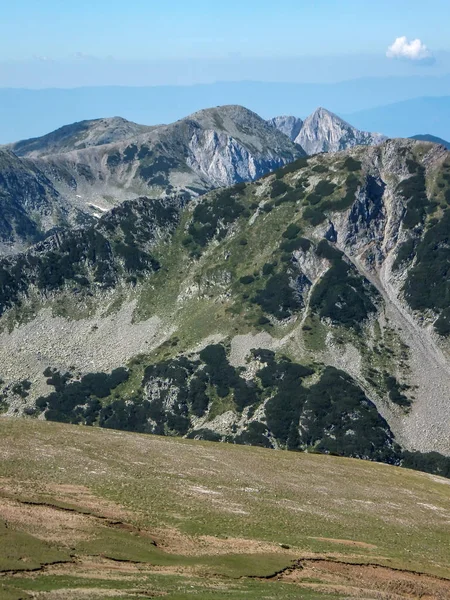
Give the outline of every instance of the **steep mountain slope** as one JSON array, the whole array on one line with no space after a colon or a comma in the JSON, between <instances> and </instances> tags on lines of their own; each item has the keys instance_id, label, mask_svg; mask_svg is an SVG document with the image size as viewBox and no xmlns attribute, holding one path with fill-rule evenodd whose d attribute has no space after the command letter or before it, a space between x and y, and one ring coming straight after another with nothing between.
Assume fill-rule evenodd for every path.
<instances>
[{"instance_id":1,"label":"steep mountain slope","mask_svg":"<svg viewBox=\"0 0 450 600\"><path fill-rule=\"evenodd\" d=\"M420 135L415 135L410 137L410 139L414 139L420 141L426 141L435 143L443 145L447 150L450 150L450 143L443 139L429 134L418 134Z\"/></svg>"},{"instance_id":2,"label":"steep mountain slope","mask_svg":"<svg viewBox=\"0 0 450 600\"><path fill-rule=\"evenodd\" d=\"M387 138L380 134L361 131L357 129L333 113L323 108L318 108L316 111L306 118L298 135L294 141L302 146L308 155L324 152L335 152L349 148L358 145L375 145Z\"/></svg>"},{"instance_id":3,"label":"steep mountain slope","mask_svg":"<svg viewBox=\"0 0 450 600\"><path fill-rule=\"evenodd\" d=\"M74 222L82 216L75 208L68 205L54 187L51 182L32 162L20 159L10 151L0 149L0 255L14 253L21 250L42 238L52 229L63 226L70 220Z\"/></svg>"},{"instance_id":4,"label":"steep mountain slope","mask_svg":"<svg viewBox=\"0 0 450 600\"><path fill-rule=\"evenodd\" d=\"M176 198L170 216L142 215L143 200L126 203L124 216L103 216L97 226L80 230L78 240L54 238L23 255L0 262L0 303L3 311L0 340L4 405L9 414L25 411L51 419L141 431L341 454L450 473L445 457L417 455L415 451L449 454L450 384L448 283L450 215L450 158L442 146L409 140L389 140L378 146L354 148L346 152L301 158L257 182L216 191L178 211Z\"/></svg>"},{"instance_id":5,"label":"steep mountain slope","mask_svg":"<svg viewBox=\"0 0 450 600\"><path fill-rule=\"evenodd\" d=\"M303 122L300 118L292 116L279 116L268 120L268 123L289 137L291 141L295 141L300 132L303 125Z\"/></svg>"},{"instance_id":6,"label":"steep mountain slope","mask_svg":"<svg viewBox=\"0 0 450 600\"><path fill-rule=\"evenodd\" d=\"M413 599L444 600L450 595L449 510L448 480L395 467L330 456L286 452L136 434L21 419L0 419L0 474L2 485L0 497L0 595L3 600L110 598L226 598L230 600L336 600L344 598L409 600Z\"/></svg>"},{"instance_id":7,"label":"steep mountain slope","mask_svg":"<svg viewBox=\"0 0 450 600\"><path fill-rule=\"evenodd\" d=\"M157 127L132 138L53 155L42 156L34 161L36 166L43 171L62 195L70 199L81 198L87 205L92 204L104 210L113 205L136 196L149 194L161 196L181 191L196 195L217 187L254 179L303 155L302 149L249 110L238 106L224 106L201 111L170 125Z\"/></svg>"},{"instance_id":8,"label":"steep mountain slope","mask_svg":"<svg viewBox=\"0 0 450 600\"><path fill-rule=\"evenodd\" d=\"M135 137L152 129L154 127L136 124L119 117L83 121L64 126L44 136L21 141L6 146L18 156L25 157L36 157L62 153L83 148L116 142Z\"/></svg>"}]
</instances>

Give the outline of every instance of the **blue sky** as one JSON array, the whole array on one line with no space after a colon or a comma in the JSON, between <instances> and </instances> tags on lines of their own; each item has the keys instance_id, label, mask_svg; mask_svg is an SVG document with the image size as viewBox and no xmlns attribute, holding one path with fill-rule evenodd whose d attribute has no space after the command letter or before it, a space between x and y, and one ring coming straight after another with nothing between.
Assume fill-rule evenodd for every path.
<instances>
[{"instance_id":1,"label":"blue sky","mask_svg":"<svg viewBox=\"0 0 450 600\"><path fill-rule=\"evenodd\" d=\"M252 79L255 69L260 80L264 70L262 61L268 57L272 61L293 60L292 69L282 76L298 81L345 79L365 75L411 75L426 67L435 74L450 72L450 40L442 23L450 23L450 0L285 0L278 2L263 0L229 0L225 2L174 0L167 2L147 0L76 0L17 0L3 5L0 23L0 86L37 86L40 80L43 85L92 85L99 77L101 84L111 83L141 85L168 83L192 83L223 78ZM390 59L386 57L386 49L401 35L410 40L419 38L435 59L433 65L418 61ZM143 69L141 82L138 74L144 63L150 67ZM278 68L273 66L274 77Z\"/></svg>"}]
</instances>

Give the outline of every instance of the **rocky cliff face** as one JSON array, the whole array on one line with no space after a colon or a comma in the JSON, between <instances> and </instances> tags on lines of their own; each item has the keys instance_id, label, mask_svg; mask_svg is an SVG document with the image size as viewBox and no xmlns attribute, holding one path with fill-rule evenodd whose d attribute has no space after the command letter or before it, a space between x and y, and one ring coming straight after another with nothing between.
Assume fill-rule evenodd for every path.
<instances>
[{"instance_id":1,"label":"rocky cliff face","mask_svg":"<svg viewBox=\"0 0 450 600\"><path fill-rule=\"evenodd\" d=\"M9 413L29 411L54 419L162 433L294 449L309 449L398 463L446 460L413 453L435 451L449 455L450 385L448 278L450 271L450 158L444 148L433 144L392 139L376 147L357 147L345 152L301 158L253 184L243 183L211 193L166 217L156 214L144 220L132 201L126 205L131 213L111 224L105 215L83 243L60 245L49 242L20 257L0 262L0 283L2 312L0 340L4 406ZM72 248L83 248L75 263L66 259ZM63 268L57 281L52 278L55 263ZM127 370L111 375L106 372L123 367Z\"/></svg>"},{"instance_id":2,"label":"rocky cliff face","mask_svg":"<svg viewBox=\"0 0 450 600\"><path fill-rule=\"evenodd\" d=\"M323 152L336 152L359 145L377 145L387 138L381 134L364 132L353 127L348 123L331 112L323 108L318 108L313 114L306 118L304 122L294 117L277 117L268 122L290 137L291 140L298 144L310 155Z\"/></svg>"},{"instance_id":3,"label":"rocky cliff face","mask_svg":"<svg viewBox=\"0 0 450 600\"><path fill-rule=\"evenodd\" d=\"M70 221L75 222L81 215L75 208L66 203L48 178L30 161L20 159L10 151L0 149L0 255L15 253L40 240L52 229L65 226Z\"/></svg>"},{"instance_id":4,"label":"rocky cliff face","mask_svg":"<svg viewBox=\"0 0 450 600\"><path fill-rule=\"evenodd\" d=\"M299 134L303 125L303 121L299 118L292 116L280 116L267 120L269 124L288 136L291 141L295 141Z\"/></svg>"},{"instance_id":5,"label":"rocky cliff face","mask_svg":"<svg viewBox=\"0 0 450 600\"><path fill-rule=\"evenodd\" d=\"M375 145L386 139L384 136L361 131L353 127L333 113L322 108L318 108L314 113L305 119L301 130L295 141L303 146L307 154L313 154L321 152L335 152L349 148L358 145Z\"/></svg>"}]
</instances>

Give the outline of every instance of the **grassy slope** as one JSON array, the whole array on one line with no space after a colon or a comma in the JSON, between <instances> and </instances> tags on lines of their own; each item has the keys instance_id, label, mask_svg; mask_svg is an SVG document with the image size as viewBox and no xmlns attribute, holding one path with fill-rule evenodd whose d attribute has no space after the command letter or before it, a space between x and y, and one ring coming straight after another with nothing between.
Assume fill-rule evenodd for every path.
<instances>
[{"instance_id":1,"label":"grassy slope","mask_svg":"<svg viewBox=\"0 0 450 600\"><path fill-rule=\"evenodd\" d=\"M0 546L0 570L34 569L40 563L74 561L28 575L12 574L0 579L5 598L25 598L25 592L83 588L103 588L105 599L111 589L123 590L123 597L147 597L143 592L167 591L170 598L184 598L188 592L199 598L208 598L219 590L228 598L298 598L299 587L283 582L264 582L250 578L267 576L290 565L294 560L314 556L350 563L373 563L450 578L450 488L447 480L379 464L327 456L268 451L257 448L174 439L32 421L0 419L1 488L0 519L6 526L8 543ZM321 580L320 572L317 582L301 581L303 598L341 597L336 587ZM48 506L32 506L23 502L41 502ZM138 561L139 565L116 561ZM68 598L79 598L74 590Z\"/></svg>"}]
</instances>

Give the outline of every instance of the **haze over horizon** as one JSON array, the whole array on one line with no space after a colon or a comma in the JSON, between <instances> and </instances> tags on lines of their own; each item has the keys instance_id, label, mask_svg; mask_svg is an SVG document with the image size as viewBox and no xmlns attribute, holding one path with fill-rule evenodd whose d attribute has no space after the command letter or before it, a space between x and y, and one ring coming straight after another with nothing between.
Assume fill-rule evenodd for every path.
<instances>
[{"instance_id":1,"label":"haze over horizon","mask_svg":"<svg viewBox=\"0 0 450 600\"><path fill-rule=\"evenodd\" d=\"M169 7L139 0L133 3L133 10L123 13L118 1L92 3L85 0L62 7L54 0L45 0L38 4L30 0L23 0L20 4L4 7L0 27L0 87L74 87L96 85L187 85L232 80L275 81L313 83L335 82L366 76L374 77L424 75L442 75L450 72L450 45L445 32L435 28L435 15L438 10L443 23L450 17L450 5L442 0L434 0L426 5L418 0L399 0L395 3L381 0L374 5L360 3L355 0L334 4L321 0L312 3L287 0L282 9L274 10L268 0L242 3L236 0L212 6L205 0L191 2L173 1ZM19 17L27 14L26 23Z\"/></svg>"}]
</instances>

